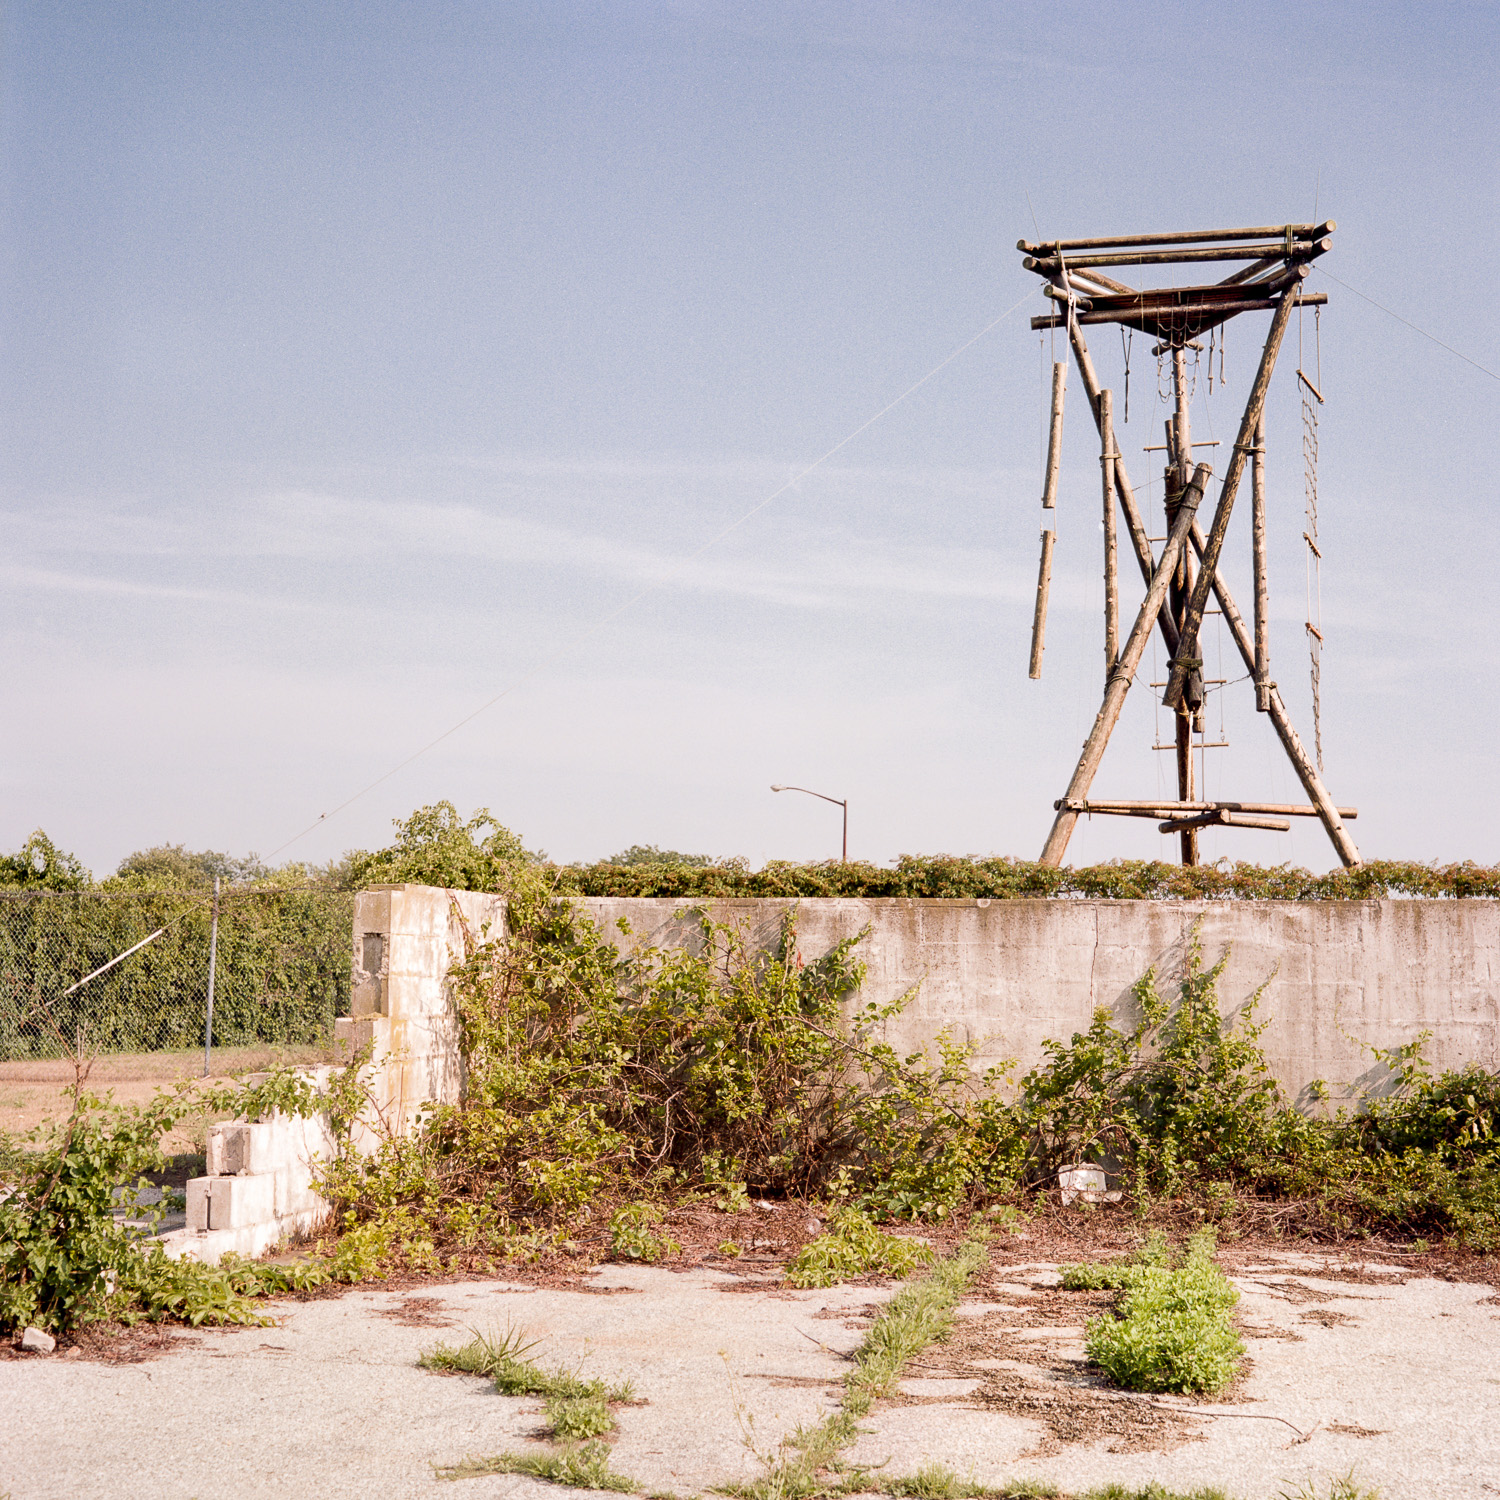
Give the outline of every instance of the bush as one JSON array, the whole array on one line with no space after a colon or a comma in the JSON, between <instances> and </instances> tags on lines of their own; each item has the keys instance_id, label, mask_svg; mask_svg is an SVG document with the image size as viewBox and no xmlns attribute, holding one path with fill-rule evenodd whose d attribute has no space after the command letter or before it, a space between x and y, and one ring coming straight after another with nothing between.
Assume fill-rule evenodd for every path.
<instances>
[{"instance_id":1,"label":"bush","mask_svg":"<svg viewBox=\"0 0 1500 1500\"><path fill-rule=\"evenodd\" d=\"M1229 1316L1239 1294L1213 1262L1213 1232L1205 1230L1191 1239L1183 1266L1173 1269L1156 1245L1134 1263L1116 1263L1111 1269L1123 1291L1118 1317L1106 1316L1089 1323L1086 1345L1089 1356L1119 1386L1138 1391L1217 1394L1236 1376L1245 1350ZM1083 1279L1075 1274L1064 1286L1079 1285Z\"/></svg>"},{"instance_id":2,"label":"bush","mask_svg":"<svg viewBox=\"0 0 1500 1500\"><path fill-rule=\"evenodd\" d=\"M786 1269L787 1284L800 1288L827 1287L859 1275L872 1273L903 1277L935 1258L930 1248L916 1241L884 1233L868 1216L852 1208L844 1208L833 1215L828 1231L804 1245Z\"/></svg>"},{"instance_id":3,"label":"bush","mask_svg":"<svg viewBox=\"0 0 1500 1500\"><path fill-rule=\"evenodd\" d=\"M171 1320L193 1324L263 1322L253 1298L314 1285L328 1276L320 1266L279 1267L228 1260L217 1268L169 1258L149 1238L160 1216L148 1211L134 1226L116 1211L150 1184L146 1174L166 1166L159 1141L180 1119L207 1106L235 1113L241 1106L255 1113L266 1102L292 1103L288 1079L272 1079L258 1090L160 1093L145 1105L118 1106L77 1086L71 1116L64 1126L41 1129L8 1158L8 1195L0 1200L0 1331L31 1325L60 1333L101 1318Z\"/></svg>"}]
</instances>

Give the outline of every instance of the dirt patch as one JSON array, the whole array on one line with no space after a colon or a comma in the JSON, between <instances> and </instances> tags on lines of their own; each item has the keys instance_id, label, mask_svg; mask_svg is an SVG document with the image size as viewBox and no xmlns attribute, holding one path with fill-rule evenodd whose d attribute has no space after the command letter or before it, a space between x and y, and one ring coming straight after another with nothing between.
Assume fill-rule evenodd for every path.
<instances>
[{"instance_id":1,"label":"dirt patch","mask_svg":"<svg viewBox=\"0 0 1500 1500\"><path fill-rule=\"evenodd\" d=\"M1324 1327L1333 1327L1354 1324L1358 1321L1346 1314L1327 1308L1316 1308L1305 1311L1299 1315L1298 1322L1319 1324Z\"/></svg>"},{"instance_id":2,"label":"dirt patch","mask_svg":"<svg viewBox=\"0 0 1500 1500\"><path fill-rule=\"evenodd\" d=\"M127 1325L100 1322L87 1325L59 1338L55 1351L48 1355L23 1352L12 1343L0 1344L0 1359L36 1360L43 1359L85 1360L116 1365L138 1364L186 1349L201 1346L202 1340L173 1325L150 1323Z\"/></svg>"},{"instance_id":3,"label":"dirt patch","mask_svg":"<svg viewBox=\"0 0 1500 1500\"><path fill-rule=\"evenodd\" d=\"M437 1297L407 1295L395 1307L375 1309L376 1314L404 1326L415 1327L455 1327L454 1320L444 1315L447 1310L443 1300Z\"/></svg>"},{"instance_id":4,"label":"dirt patch","mask_svg":"<svg viewBox=\"0 0 1500 1500\"><path fill-rule=\"evenodd\" d=\"M1101 1444L1108 1452L1166 1451L1206 1436L1192 1418L1142 1400L1107 1394L1083 1384L1042 1383L1019 1372L994 1372L966 1403L1041 1422L1045 1430L1041 1440L1018 1459L1048 1457L1073 1444Z\"/></svg>"}]
</instances>

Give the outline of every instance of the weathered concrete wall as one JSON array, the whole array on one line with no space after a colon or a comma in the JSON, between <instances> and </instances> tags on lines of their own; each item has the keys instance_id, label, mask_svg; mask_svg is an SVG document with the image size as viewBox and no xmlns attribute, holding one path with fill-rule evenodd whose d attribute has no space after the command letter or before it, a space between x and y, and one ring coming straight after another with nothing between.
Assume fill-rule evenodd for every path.
<instances>
[{"instance_id":1,"label":"weathered concrete wall","mask_svg":"<svg viewBox=\"0 0 1500 1500\"><path fill-rule=\"evenodd\" d=\"M869 968L862 999L885 1002L918 985L916 996L886 1037L901 1051L915 1050L947 1024L957 1039L977 1041L982 1064L1014 1059L1021 1073L1042 1059L1042 1043L1086 1029L1095 1007L1104 1006L1123 1019L1134 1015L1131 988L1149 966L1168 977L1180 973L1184 947L1196 923L1206 962L1230 950L1218 993L1226 1016L1266 985L1258 1016L1269 1023L1261 1041L1275 1075L1292 1097L1305 1100L1312 1080L1325 1080L1337 1099L1387 1076L1369 1048L1399 1046L1430 1030L1426 1056L1437 1069L1473 1063L1500 1069L1500 903L1473 901L1175 903L1142 901L818 899L797 902L799 951L811 959L868 924L871 933L858 950ZM679 942L691 934L692 919L676 916L685 903L670 900L589 898L580 905L612 937L617 917L628 920L636 941ZM746 899L706 903L715 920L744 925L761 943L774 943L788 901Z\"/></svg>"},{"instance_id":2,"label":"weathered concrete wall","mask_svg":"<svg viewBox=\"0 0 1500 1500\"><path fill-rule=\"evenodd\" d=\"M371 1082L385 1127L398 1134L409 1132L423 1104L458 1101L462 1086L458 1025L447 975L466 953L466 942L479 943L503 933L505 904L501 896L407 884L375 886L357 895L354 920L351 1016L336 1023L336 1038L347 1054L373 1042ZM357 1127L354 1145L364 1144L363 1133Z\"/></svg>"}]
</instances>

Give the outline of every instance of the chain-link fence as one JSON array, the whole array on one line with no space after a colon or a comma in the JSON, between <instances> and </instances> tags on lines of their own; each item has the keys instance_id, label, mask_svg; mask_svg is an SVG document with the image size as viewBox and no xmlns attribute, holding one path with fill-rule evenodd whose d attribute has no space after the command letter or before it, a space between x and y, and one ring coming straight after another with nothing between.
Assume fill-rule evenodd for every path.
<instances>
[{"instance_id":1,"label":"chain-link fence","mask_svg":"<svg viewBox=\"0 0 1500 1500\"><path fill-rule=\"evenodd\" d=\"M327 1042L336 1016L348 1014L353 893L314 888L224 889L215 908L210 895L196 892L0 892L0 1060L63 1056L81 1042L91 1052L181 1051L205 1045L211 958L214 975L212 1037L214 1046ZM139 949L111 967L103 968L139 943Z\"/></svg>"}]
</instances>

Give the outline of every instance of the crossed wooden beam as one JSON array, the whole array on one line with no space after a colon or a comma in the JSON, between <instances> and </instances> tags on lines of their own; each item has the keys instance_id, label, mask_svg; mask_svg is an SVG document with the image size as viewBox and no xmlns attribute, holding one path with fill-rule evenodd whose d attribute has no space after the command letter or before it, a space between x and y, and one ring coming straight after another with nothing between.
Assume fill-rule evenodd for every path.
<instances>
[{"instance_id":1,"label":"crossed wooden beam","mask_svg":"<svg viewBox=\"0 0 1500 1500\"><path fill-rule=\"evenodd\" d=\"M1313 260L1331 248L1332 221L1319 225L1293 225L1017 245L1061 310L1031 319L1031 328L1065 327L1101 441L1105 521L1106 687L1100 708L1042 851L1041 863L1060 866L1079 815L1160 816L1162 831L1182 833L1185 861L1196 859L1196 829L1213 825L1285 829L1291 816L1318 816L1345 866L1358 866L1361 857L1344 824L1357 810L1334 805L1269 673L1264 496L1264 408L1271 377L1294 307L1326 303L1325 295L1300 292ZM1171 663L1163 700L1182 719L1189 693L1201 700L1200 628L1212 594L1254 683L1257 709L1267 714L1310 800L1310 805L1203 802L1191 798L1191 756L1179 756L1179 799L1175 802L1091 801L1088 794L1153 629L1161 631ZM1184 484L1169 500L1169 529L1162 553L1155 555L1113 433L1111 393L1100 386L1081 328L1096 323L1117 323L1157 336L1159 352L1172 351L1181 425L1171 424L1168 440ZM1183 395L1184 348L1200 334L1242 312L1269 310L1274 315L1205 536L1196 518L1213 476L1208 463L1192 466ZM1218 569L1235 499L1248 462L1253 478L1254 634L1248 629ZM1249 261L1218 283L1140 290L1116 280L1100 268ZM1147 588L1123 649L1118 648L1115 514L1116 502ZM1052 436L1043 505L1055 504L1065 366L1054 367ZM1039 676L1052 536L1044 530L1031 675Z\"/></svg>"}]
</instances>

